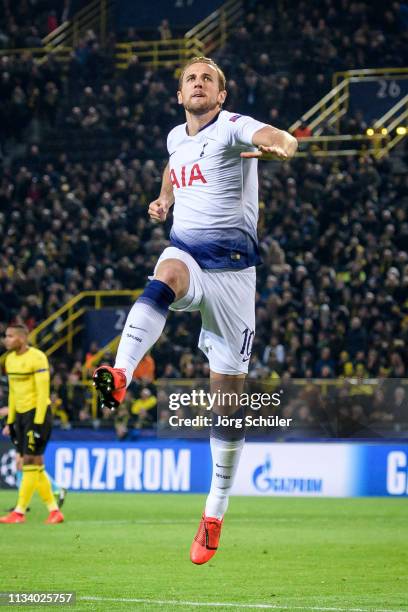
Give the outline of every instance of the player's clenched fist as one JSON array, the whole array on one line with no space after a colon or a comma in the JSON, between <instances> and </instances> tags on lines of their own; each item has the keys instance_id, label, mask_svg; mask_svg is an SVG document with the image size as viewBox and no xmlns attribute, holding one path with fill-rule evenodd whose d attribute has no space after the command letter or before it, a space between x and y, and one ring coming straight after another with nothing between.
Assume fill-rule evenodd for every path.
<instances>
[{"instance_id":1,"label":"player's clenched fist","mask_svg":"<svg viewBox=\"0 0 408 612\"><path fill-rule=\"evenodd\" d=\"M163 222L166 220L168 212L170 208L170 204L166 201L160 198L150 203L148 210L148 213L151 219Z\"/></svg>"}]
</instances>

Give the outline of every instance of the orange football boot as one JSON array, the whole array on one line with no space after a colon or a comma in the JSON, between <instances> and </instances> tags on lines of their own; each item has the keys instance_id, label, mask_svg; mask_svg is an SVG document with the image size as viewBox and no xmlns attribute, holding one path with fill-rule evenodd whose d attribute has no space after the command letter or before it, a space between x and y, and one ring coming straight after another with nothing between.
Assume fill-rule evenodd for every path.
<instances>
[{"instance_id":1,"label":"orange football boot","mask_svg":"<svg viewBox=\"0 0 408 612\"><path fill-rule=\"evenodd\" d=\"M60 510L56 508L56 510L51 511L48 517L45 522L45 524L56 524L64 522L64 516Z\"/></svg>"},{"instance_id":2,"label":"orange football boot","mask_svg":"<svg viewBox=\"0 0 408 612\"><path fill-rule=\"evenodd\" d=\"M212 517L206 517L204 513L203 513L198 530L194 538L190 551L190 558L193 563L198 564L203 564L209 561L214 555L217 550L219 542L223 520Z\"/></svg>"},{"instance_id":3,"label":"orange football boot","mask_svg":"<svg viewBox=\"0 0 408 612\"><path fill-rule=\"evenodd\" d=\"M24 514L17 512L13 510L8 514L0 518L0 523L7 524L12 524L23 523L27 520Z\"/></svg>"},{"instance_id":4,"label":"orange football boot","mask_svg":"<svg viewBox=\"0 0 408 612\"><path fill-rule=\"evenodd\" d=\"M114 368L105 364L96 369L93 375L93 383L96 388L101 394L101 408L107 407L113 409L118 407L125 397L126 393L126 377L124 369Z\"/></svg>"}]
</instances>

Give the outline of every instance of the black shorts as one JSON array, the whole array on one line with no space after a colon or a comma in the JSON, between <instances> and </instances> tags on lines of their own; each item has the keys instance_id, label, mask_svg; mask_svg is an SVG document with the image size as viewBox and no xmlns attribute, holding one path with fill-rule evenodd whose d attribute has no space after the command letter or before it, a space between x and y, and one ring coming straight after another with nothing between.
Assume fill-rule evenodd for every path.
<instances>
[{"instance_id":1,"label":"black shorts","mask_svg":"<svg viewBox=\"0 0 408 612\"><path fill-rule=\"evenodd\" d=\"M33 409L23 413L16 413L15 427L17 440L17 452L23 455L29 455L34 456L43 454L50 437L52 429L52 423L53 419L51 409L52 408L48 407L44 422L41 426L41 437L34 449L31 437L28 433L33 430L33 425L35 414L35 409Z\"/></svg>"}]
</instances>

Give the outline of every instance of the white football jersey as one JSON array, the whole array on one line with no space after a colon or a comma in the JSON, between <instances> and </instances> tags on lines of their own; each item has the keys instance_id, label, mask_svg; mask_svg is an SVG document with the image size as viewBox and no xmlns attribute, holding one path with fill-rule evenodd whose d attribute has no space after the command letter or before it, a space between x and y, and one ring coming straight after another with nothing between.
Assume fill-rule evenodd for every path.
<instances>
[{"instance_id":1,"label":"white football jersey","mask_svg":"<svg viewBox=\"0 0 408 612\"><path fill-rule=\"evenodd\" d=\"M241 269L260 263L257 241L258 203L257 159L244 159L239 156L242 151L254 150L252 139L253 134L266 125L248 116L222 111L194 136L188 136L186 123L175 127L168 135L169 169L175 198L173 227L170 236L172 245L190 253L203 269Z\"/></svg>"}]
</instances>

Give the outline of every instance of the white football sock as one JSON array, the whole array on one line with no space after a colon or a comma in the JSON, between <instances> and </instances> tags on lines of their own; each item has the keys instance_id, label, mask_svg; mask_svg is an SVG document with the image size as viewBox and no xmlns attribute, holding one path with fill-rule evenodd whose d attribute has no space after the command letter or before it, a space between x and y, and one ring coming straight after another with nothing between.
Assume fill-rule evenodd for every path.
<instances>
[{"instance_id":1,"label":"white football sock","mask_svg":"<svg viewBox=\"0 0 408 612\"><path fill-rule=\"evenodd\" d=\"M116 357L115 368L123 368L126 374L127 386L131 383L134 371L139 363L146 353L156 342L162 333L166 320L166 316L146 302L137 301L132 307L129 313L123 330Z\"/></svg>"},{"instance_id":2,"label":"white football sock","mask_svg":"<svg viewBox=\"0 0 408 612\"><path fill-rule=\"evenodd\" d=\"M232 441L223 440L211 437L210 440L213 465L212 472L212 478L210 491L206 501L205 511L205 515L209 517L215 517L221 520L227 509L228 505L229 494L233 484L235 475L239 462L242 449L244 445L244 440Z\"/></svg>"}]
</instances>

